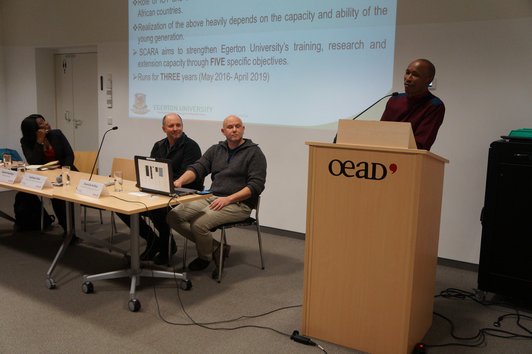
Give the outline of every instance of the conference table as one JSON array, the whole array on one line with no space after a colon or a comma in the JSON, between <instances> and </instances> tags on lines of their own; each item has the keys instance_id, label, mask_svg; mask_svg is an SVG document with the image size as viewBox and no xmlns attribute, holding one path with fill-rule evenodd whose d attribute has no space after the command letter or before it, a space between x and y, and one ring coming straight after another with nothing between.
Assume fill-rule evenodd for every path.
<instances>
[{"instance_id":1,"label":"conference table","mask_svg":"<svg viewBox=\"0 0 532 354\"><path fill-rule=\"evenodd\" d=\"M67 233L46 274L46 286L50 289L57 287L52 275L57 264L68 248L74 234L80 238L127 255L126 251L95 238L83 230L81 223L81 206L90 207L129 215L131 219L130 230L130 245L129 249L130 267L126 269L116 270L98 274L83 276L82 291L87 294L94 291L93 281L127 277L131 278L128 307L130 311L135 312L142 306L136 296L136 288L140 281L140 277L150 277L178 279L183 290L189 290L192 285L186 274L141 268L139 256L139 216L143 212L204 198L210 196L194 194L176 197L145 193L141 193L133 181L123 180L123 190L119 192L114 192L114 186L105 186L98 198L81 194L76 190L81 180L89 180L90 175L86 173L70 171L70 177L71 181L70 185L46 187L39 189L27 187L19 183L8 183L0 182L0 187L32 194L42 197L64 200L67 204ZM47 177L48 181L55 182L61 170L50 170L46 171L29 171L25 173L32 173ZM112 180L107 176L93 175L90 181L106 184ZM70 214L74 211L74 217Z\"/></svg>"},{"instance_id":2,"label":"conference table","mask_svg":"<svg viewBox=\"0 0 532 354\"><path fill-rule=\"evenodd\" d=\"M19 183L13 183L13 184L2 182L0 180L0 188L3 188L11 190L20 191L28 193L33 194L41 198L45 197L46 198L53 198L53 189L49 188L45 188L40 190L26 187ZM15 222L15 219L8 214L0 210L0 216L9 221Z\"/></svg>"}]
</instances>

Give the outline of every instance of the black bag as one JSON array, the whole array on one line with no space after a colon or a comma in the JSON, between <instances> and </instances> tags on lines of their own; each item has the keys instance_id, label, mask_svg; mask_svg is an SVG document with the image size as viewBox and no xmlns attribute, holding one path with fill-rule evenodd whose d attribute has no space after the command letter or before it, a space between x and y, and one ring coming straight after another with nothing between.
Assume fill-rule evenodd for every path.
<instances>
[{"instance_id":1,"label":"black bag","mask_svg":"<svg viewBox=\"0 0 532 354\"><path fill-rule=\"evenodd\" d=\"M35 195L22 192L18 192L15 196L14 211L16 221L15 222L16 230L25 231L30 231L41 230L41 200ZM47 229L55 220L55 216L49 215L45 208L43 211L43 230Z\"/></svg>"}]
</instances>

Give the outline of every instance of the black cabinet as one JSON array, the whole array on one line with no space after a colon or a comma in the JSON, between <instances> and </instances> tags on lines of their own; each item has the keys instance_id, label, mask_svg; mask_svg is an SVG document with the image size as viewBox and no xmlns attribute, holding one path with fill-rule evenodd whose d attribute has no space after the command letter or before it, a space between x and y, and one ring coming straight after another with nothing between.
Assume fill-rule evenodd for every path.
<instances>
[{"instance_id":1,"label":"black cabinet","mask_svg":"<svg viewBox=\"0 0 532 354\"><path fill-rule=\"evenodd\" d=\"M478 289L512 297L532 301L532 140L500 140L493 142L490 146L489 153L485 199L481 217L482 225L482 235L478 279Z\"/></svg>"}]
</instances>

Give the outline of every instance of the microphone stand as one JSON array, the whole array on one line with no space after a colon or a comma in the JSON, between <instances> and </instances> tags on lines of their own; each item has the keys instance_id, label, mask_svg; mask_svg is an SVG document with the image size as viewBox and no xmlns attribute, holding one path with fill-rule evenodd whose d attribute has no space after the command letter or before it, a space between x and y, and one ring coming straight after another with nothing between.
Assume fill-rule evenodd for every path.
<instances>
[{"instance_id":1,"label":"microphone stand","mask_svg":"<svg viewBox=\"0 0 532 354\"><path fill-rule=\"evenodd\" d=\"M391 93L393 94L389 94L382 97L375 102L364 110L358 114L354 117L351 119L354 120L356 119L370 109L385 98L393 96L394 97L398 95L400 93L396 92ZM337 133L334 138L333 143L336 143L337 139Z\"/></svg>"},{"instance_id":2,"label":"microphone stand","mask_svg":"<svg viewBox=\"0 0 532 354\"><path fill-rule=\"evenodd\" d=\"M106 131L103 136L95 159L94 164L91 170L91 175L90 173L89 181L92 179L93 173L98 160L101 149L103 145L104 140L107 133L112 130L117 130L118 128L119 127L115 126Z\"/></svg>"}]
</instances>

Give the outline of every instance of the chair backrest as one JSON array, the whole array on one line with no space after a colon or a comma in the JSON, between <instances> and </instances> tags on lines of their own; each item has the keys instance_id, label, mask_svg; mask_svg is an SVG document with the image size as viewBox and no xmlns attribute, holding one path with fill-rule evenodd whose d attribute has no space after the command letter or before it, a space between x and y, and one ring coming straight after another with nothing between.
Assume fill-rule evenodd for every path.
<instances>
[{"instance_id":1,"label":"chair backrest","mask_svg":"<svg viewBox=\"0 0 532 354\"><path fill-rule=\"evenodd\" d=\"M120 158L113 158L112 167L112 175L113 175L115 171L122 171L123 175L123 179L132 181L136 181L135 164L134 160L130 159Z\"/></svg>"},{"instance_id":2,"label":"chair backrest","mask_svg":"<svg viewBox=\"0 0 532 354\"><path fill-rule=\"evenodd\" d=\"M95 161L97 153L96 151L74 151L74 163L77 169L81 172L90 173ZM95 169L94 174L98 174L98 166L96 165Z\"/></svg>"},{"instance_id":3,"label":"chair backrest","mask_svg":"<svg viewBox=\"0 0 532 354\"><path fill-rule=\"evenodd\" d=\"M2 155L6 153L10 155L11 155L12 161L23 161L23 160L17 151L12 149L6 148L0 148L0 159L2 159Z\"/></svg>"}]
</instances>

